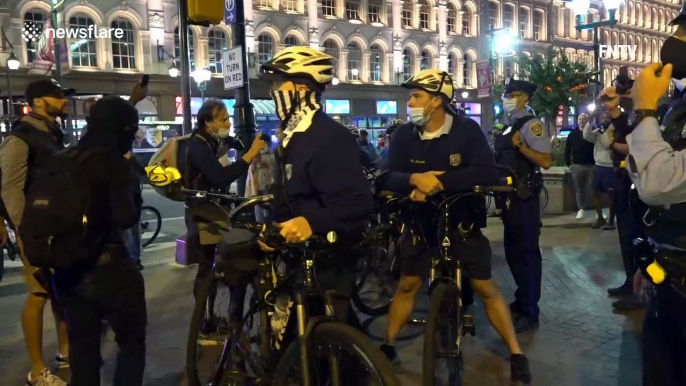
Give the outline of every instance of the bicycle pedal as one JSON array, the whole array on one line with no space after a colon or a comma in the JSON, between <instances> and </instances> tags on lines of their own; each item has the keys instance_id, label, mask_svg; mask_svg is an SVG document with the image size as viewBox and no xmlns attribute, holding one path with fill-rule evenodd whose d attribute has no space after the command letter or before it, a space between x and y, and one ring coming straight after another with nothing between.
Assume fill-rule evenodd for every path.
<instances>
[{"instance_id":1,"label":"bicycle pedal","mask_svg":"<svg viewBox=\"0 0 686 386\"><path fill-rule=\"evenodd\" d=\"M464 335L468 334L473 337L476 333L475 327L474 320L472 315L464 315L463 318L463 334L461 335L466 336Z\"/></svg>"}]
</instances>

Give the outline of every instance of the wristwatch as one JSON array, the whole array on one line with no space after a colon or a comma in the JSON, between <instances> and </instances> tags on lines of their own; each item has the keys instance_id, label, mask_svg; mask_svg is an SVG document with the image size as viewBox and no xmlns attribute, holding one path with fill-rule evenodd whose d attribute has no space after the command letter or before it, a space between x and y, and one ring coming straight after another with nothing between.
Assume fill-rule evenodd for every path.
<instances>
[{"instance_id":1,"label":"wristwatch","mask_svg":"<svg viewBox=\"0 0 686 386\"><path fill-rule=\"evenodd\" d=\"M658 114L657 110L649 109L639 109L634 111L634 125L638 125L643 119L649 117L653 117L657 118Z\"/></svg>"}]
</instances>

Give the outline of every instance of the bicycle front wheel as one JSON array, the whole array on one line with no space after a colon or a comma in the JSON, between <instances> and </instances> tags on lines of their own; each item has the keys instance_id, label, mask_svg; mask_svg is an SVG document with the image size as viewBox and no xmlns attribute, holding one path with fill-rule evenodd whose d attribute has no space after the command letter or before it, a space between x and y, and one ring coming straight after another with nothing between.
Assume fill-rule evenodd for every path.
<instances>
[{"instance_id":1,"label":"bicycle front wheel","mask_svg":"<svg viewBox=\"0 0 686 386\"><path fill-rule=\"evenodd\" d=\"M430 298L430 306L425 333L423 357L423 386L441 385L454 386L463 386L464 368L461 347L462 329L463 331L462 316L458 302L459 292L455 284L440 283L432 291Z\"/></svg>"},{"instance_id":2,"label":"bicycle front wheel","mask_svg":"<svg viewBox=\"0 0 686 386\"><path fill-rule=\"evenodd\" d=\"M146 247L154 242L161 230L162 220L160 212L156 208L149 206L143 206L141 210L141 221L140 219L141 230L142 246Z\"/></svg>"},{"instance_id":3,"label":"bicycle front wheel","mask_svg":"<svg viewBox=\"0 0 686 386\"><path fill-rule=\"evenodd\" d=\"M352 296L352 302L358 310L369 316L376 316L385 314L389 311L391 303L397 289L399 278L397 270L398 241L398 237L392 236L388 236L387 242L385 248L373 248L368 256L358 261L361 267L356 290Z\"/></svg>"},{"instance_id":4,"label":"bicycle front wheel","mask_svg":"<svg viewBox=\"0 0 686 386\"><path fill-rule=\"evenodd\" d=\"M334 384L343 385L364 385L387 386L400 384L393 371L391 364L379 349L372 344L368 337L357 330L345 324L333 322L327 322L319 325L312 332L310 338L311 357L313 364L316 368L311 371L314 385ZM289 345L277 367L272 379L272 386L302 385L300 368L301 364L300 349L296 340ZM332 356L336 358L341 370L337 379L333 381L328 359Z\"/></svg>"}]
</instances>

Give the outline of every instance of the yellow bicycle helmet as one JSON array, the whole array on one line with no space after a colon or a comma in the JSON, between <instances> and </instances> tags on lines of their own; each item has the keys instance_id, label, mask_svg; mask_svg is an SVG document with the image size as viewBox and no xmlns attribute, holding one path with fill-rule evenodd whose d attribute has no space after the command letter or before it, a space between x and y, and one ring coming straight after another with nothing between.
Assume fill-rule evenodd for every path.
<instances>
[{"instance_id":1,"label":"yellow bicycle helmet","mask_svg":"<svg viewBox=\"0 0 686 386\"><path fill-rule=\"evenodd\" d=\"M182 179L181 174L178 169L171 167L166 167L160 164L157 165L149 166L145 168L147 175L151 185L158 187L164 187Z\"/></svg>"}]
</instances>

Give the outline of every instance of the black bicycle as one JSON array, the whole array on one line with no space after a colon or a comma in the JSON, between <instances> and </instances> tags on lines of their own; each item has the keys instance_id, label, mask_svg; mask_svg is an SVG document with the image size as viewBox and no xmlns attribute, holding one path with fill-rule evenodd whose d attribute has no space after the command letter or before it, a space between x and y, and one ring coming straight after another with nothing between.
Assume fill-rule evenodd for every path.
<instances>
[{"instance_id":1,"label":"black bicycle","mask_svg":"<svg viewBox=\"0 0 686 386\"><path fill-rule=\"evenodd\" d=\"M279 235L275 227L256 223L249 212L256 206L268 204L273 196L254 197L238 206L231 213L229 218L232 229L246 229L253 233L255 238L275 247L275 252L261 254L256 264L247 270L254 271L248 305L243 304L247 294L233 287L229 292L227 277L236 274L234 266L230 268L221 262L215 264L212 277L198 295L192 319L187 348L187 373L190 386L221 385L349 385L399 385L390 363L362 332L333 319L332 293L322 293L316 282L315 262L329 257L327 251L337 240L333 232L324 237L313 236L304 244L288 244ZM213 345L222 347L216 360L204 372L198 348ZM215 327L210 332L204 327L209 324ZM295 311L295 320L289 316Z\"/></svg>"},{"instance_id":2,"label":"black bicycle","mask_svg":"<svg viewBox=\"0 0 686 386\"><path fill-rule=\"evenodd\" d=\"M383 192L378 196L385 202L379 203L389 215L384 224L379 216L375 216L370 223L366 238L366 244L367 254L358 261L357 286L352 298L353 303L358 310L369 316L375 316L382 315L388 312L399 281L398 248L398 242L404 226L398 216L399 205L400 201L392 192Z\"/></svg>"},{"instance_id":3,"label":"black bicycle","mask_svg":"<svg viewBox=\"0 0 686 386\"><path fill-rule=\"evenodd\" d=\"M140 226L141 230L142 246L146 247L154 242L161 231L162 219L159 210L151 206L143 206L141 209L141 213Z\"/></svg>"},{"instance_id":4,"label":"black bicycle","mask_svg":"<svg viewBox=\"0 0 686 386\"><path fill-rule=\"evenodd\" d=\"M426 325L423 353L423 386L445 385L463 386L464 368L462 350L462 337L468 334L474 337L475 329L473 318L469 315L465 315L462 300L462 270L460 256L453 256L450 249L451 242L448 236L451 231L450 208L453 204L469 197L487 195L494 192L511 192L515 189L510 186L476 187L472 192L443 197L440 201L429 201L436 205L438 229L444 228L440 246L441 254L431 258L430 283L430 305ZM456 230L467 238L472 226L464 230L461 223Z\"/></svg>"}]
</instances>

